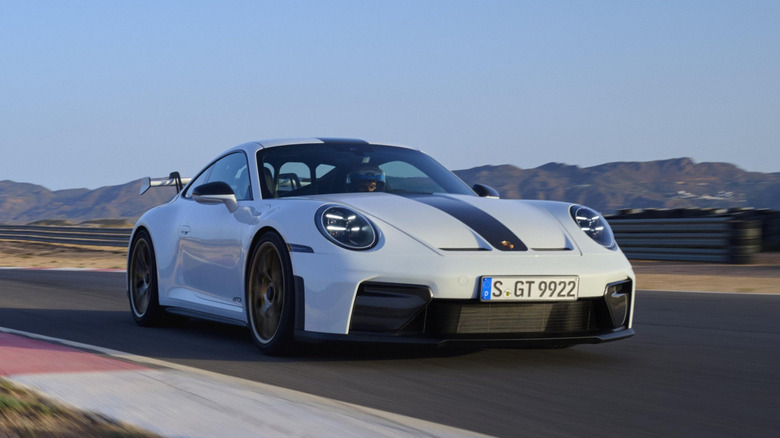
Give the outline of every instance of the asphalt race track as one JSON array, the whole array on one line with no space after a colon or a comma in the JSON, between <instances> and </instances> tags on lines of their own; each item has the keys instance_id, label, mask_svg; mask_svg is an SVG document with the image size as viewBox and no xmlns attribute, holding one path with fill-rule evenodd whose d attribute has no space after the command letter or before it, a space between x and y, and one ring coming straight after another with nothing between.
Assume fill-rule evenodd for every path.
<instances>
[{"instance_id":1,"label":"asphalt race track","mask_svg":"<svg viewBox=\"0 0 780 438\"><path fill-rule=\"evenodd\" d=\"M196 320L154 329L137 327L130 316L124 290L124 273L0 270L0 326L36 333L170 361L497 436L527 436L734 437L774 437L780 429L780 323L780 296L640 292L635 319L636 336L624 341L559 350L441 350L342 345L305 347L291 358L269 358L261 355L255 348L246 329Z\"/></svg>"}]
</instances>

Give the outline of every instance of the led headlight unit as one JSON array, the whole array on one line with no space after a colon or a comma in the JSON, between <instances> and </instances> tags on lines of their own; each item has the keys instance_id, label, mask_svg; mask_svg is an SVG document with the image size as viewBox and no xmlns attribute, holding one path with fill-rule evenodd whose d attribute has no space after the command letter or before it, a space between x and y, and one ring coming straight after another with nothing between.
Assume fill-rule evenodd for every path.
<instances>
[{"instance_id":1,"label":"led headlight unit","mask_svg":"<svg viewBox=\"0 0 780 438\"><path fill-rule=\"evenodd\" d=\"M607 248L613 250L617 249L617 245L612 230L604 218L597 212L590 208L578 205L573 205L570 209L571 216L581 230L598 243Z\"/></svg>"},{"instance_id":2,"label":"led headlight unit","mask_svg":"<svg viewBox=\"0 0 780 438\"><path fill-rule=\"evenodd\" d=\"M335 205L325 205L318 210L316 214L315 220L319 230L324 236L335 244L348 249L357 250L364 250L373 247L377 242L378 238L378 234L371 222L363 215L347 207Z\"/></svg>"}]
</instances>

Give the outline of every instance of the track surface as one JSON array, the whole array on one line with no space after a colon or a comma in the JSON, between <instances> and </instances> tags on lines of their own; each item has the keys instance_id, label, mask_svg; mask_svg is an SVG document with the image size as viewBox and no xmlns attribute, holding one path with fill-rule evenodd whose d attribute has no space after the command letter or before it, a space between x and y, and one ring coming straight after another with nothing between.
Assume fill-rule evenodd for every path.
<instances>
[{"instance_id":1,"label":"track surface","mask_svg":"<svg viewBox=\"0 0 780 438\"><path fill-rule=\"evenodd\" d=\"M776 407L780 406L780 326L776 323L780 310L780 296L640 292L635 318L636 337L609 344L579 346L564 350L515 350L445 351L411 348L377 349L371 346L310 347L289 358L270 358L259 355L245 329L195 320L164 328L147 329L136 326L130 317L124 291L124 275L113 273L0 270L0 326L8 327L170 361L497 436L576 436L775 437L780 425Z\"/></svg>"}]
</instances>

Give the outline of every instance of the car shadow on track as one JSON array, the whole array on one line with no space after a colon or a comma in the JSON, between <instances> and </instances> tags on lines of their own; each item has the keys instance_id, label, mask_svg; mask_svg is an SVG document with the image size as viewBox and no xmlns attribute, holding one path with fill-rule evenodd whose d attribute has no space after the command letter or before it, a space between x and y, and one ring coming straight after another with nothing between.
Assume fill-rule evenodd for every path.
<instances>
[{"instance_id":1,"label":"car shadow on track","mask_svg":"<svg viewBox=\"0 0 780 438\"><path fill-rule=\"evenodd\" d=\"M359 362L370 361L374 362L442 358L467 358L473 356L489 356L512 357L516 359L562 358L600 362L600 355L581 349L554 350L532 349L490 349L455 347L438 348L428 345L338 342L317 344L297 343L287 355L274 357L264 355L254 346L247 328L192 318L176 318L162 326L150 328L137 326L127 310L77 310L0 308L0 325L18 330L163 360L253 362L274 363Z\"/></svg>"},{"instance_id":2,"label":"car shadow on track","mask_svg":"<svg viewBox=\"0 0 780 438\"><path fill-rule=\"evenodd\" d=\"M162 329L183 330L202 340L210 340L221 344L230 343L241 348L242 352L235 351L240 357L245 358L247 354L251 356L251 360L269 362L309 362L332 361L372 361L450 357L468 355L480 350L473 348L439 348L429 345L416 345L344 342L313 343L297 342L284 355L276 356L267 356L263 354L255 347L247 328L192 318L187 321L172 322ZM234 357L227 360L240 360Z\"/></svg>"}]
</instances>

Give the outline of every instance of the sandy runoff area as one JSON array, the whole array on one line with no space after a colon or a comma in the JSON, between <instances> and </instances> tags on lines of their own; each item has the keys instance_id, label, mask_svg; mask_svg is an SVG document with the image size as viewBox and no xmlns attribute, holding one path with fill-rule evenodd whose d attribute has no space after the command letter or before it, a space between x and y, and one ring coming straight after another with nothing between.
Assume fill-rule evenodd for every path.
<instances>
[{"instance_id":1,"label":"sandy runoff area","mask_svg":"<svg viewBox=\"0 0 780 438\"><path fill-rule=\"evenodd\" d=\"M126 269L127 248L107 247L73 246L67 245L0 240L0 267L51 268L78 268L101 269Z\"/></svg>"},{"instance_id":2,"label":"sandy runoff area","mask_svg":"<svg viewBox=\"0 0 780 438\"><path fill-rule=\"evenodd\" d=\"M688 262L632 261L637 278L637 289L644 290L693 291L753 293L780 293L780 252L758 254L752 264L740 265ZM124 269L126 265L126 248L75 246L0 240L0 267L55 268Z\"/></svg>"}]
</instances>

